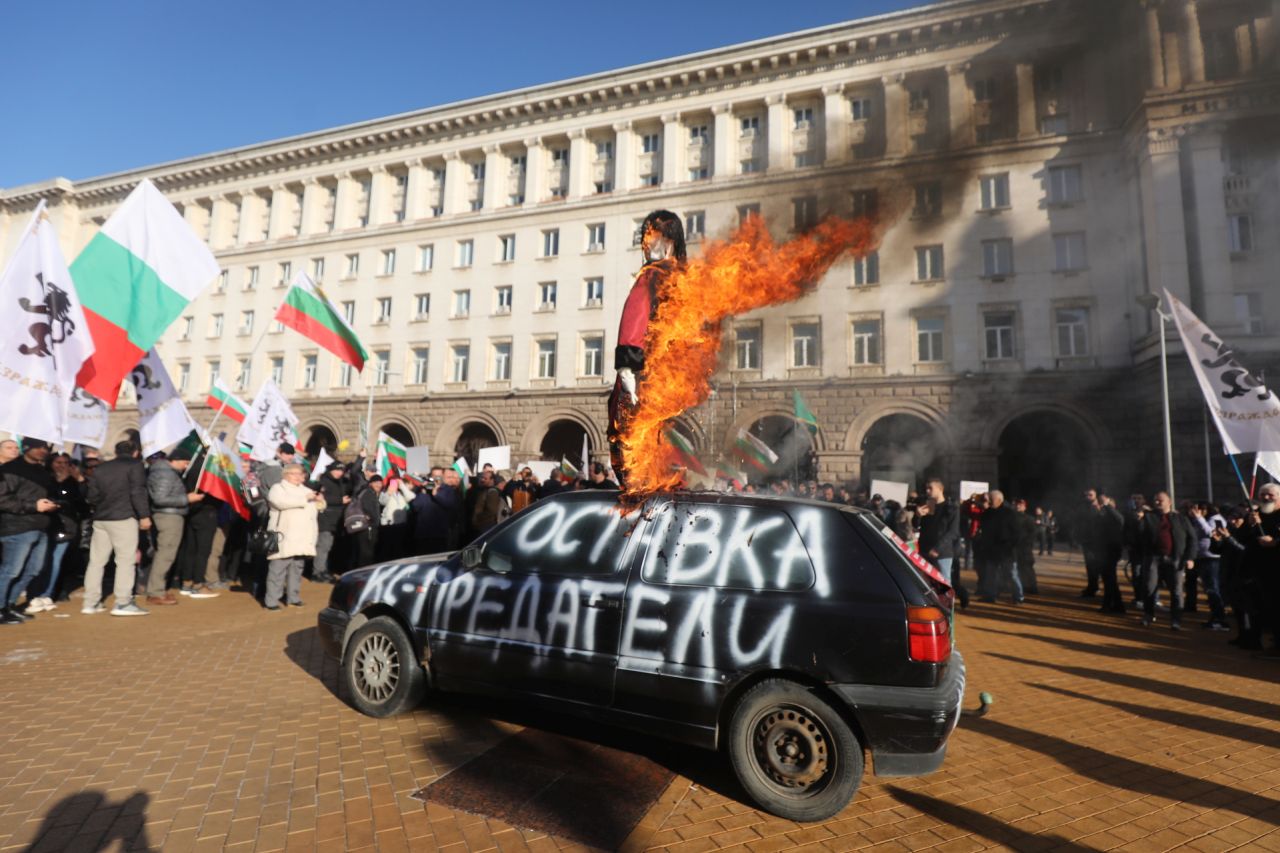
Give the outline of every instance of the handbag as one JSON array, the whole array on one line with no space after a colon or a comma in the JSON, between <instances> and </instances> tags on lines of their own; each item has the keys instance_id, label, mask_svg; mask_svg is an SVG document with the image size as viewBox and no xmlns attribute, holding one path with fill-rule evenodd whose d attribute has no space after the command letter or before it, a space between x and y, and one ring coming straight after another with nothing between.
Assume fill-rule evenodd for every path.
<instances>
[{"instance_id":1,"label":"handbag","mask_svg":"<svg viewBox=\"0 0 1280 853\"><path fill-rule=\"evenodd\" d=\"M253 532L249 538L248 549L253 555L266 556L278 552L280 544L280 532L263 527Z\"/></svg>"}]
</instances>

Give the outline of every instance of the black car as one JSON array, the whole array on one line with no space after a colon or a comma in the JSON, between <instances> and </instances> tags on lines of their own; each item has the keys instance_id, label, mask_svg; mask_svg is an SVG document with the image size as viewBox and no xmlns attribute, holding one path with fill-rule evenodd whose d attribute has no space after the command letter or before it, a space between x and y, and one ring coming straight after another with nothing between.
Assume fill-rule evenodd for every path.
<instances>
[{"instance_id":1,"label":"black car","mask_svg":"<svg viewBox=\"0 0 1280 853\"><path fill-rule=\"evenodd\" d=\"M725 749L744 788L764 809L793 820L819 820L835 814L853 798L862 777L865 749L880 776L921 775L939 768L959 715L965 679L963 659L951 646L949 587L872 515L843 506L756 496L694 493L658 495L630 513L619 508L616 491L565 493L537 502L458 552L389 563L344 575L318 619L325 650L342 661L341 673L356 708L373 716L388 716L416 705L426 687L546 700L555 706L698 746Z\"/></svg>"}]
</instances>

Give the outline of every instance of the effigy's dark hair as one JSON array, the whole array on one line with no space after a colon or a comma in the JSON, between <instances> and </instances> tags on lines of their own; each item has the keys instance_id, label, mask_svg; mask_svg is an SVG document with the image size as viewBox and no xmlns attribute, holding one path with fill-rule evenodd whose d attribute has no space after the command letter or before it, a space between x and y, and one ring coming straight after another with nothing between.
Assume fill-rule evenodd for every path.
<instances>
[{"instance_id":1,"label":"effigy's dark hair","mask_svg":"<svg viewBox=\"0 0 1280 853\"><path fill-rule=\"evenodd\" d=\"M687 250L683 226L679 216L667 210L661 209L652 212L645 218L640 227L641 238L652 227L672 242L674 255L678 261L683 262L687 260Z\"/></svg>"}]
</instances>

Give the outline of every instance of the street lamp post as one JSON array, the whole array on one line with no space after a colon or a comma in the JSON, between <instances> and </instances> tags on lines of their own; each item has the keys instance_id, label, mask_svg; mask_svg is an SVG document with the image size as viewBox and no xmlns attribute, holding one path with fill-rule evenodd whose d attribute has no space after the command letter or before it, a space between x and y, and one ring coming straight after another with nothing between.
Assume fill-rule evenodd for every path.
<instances>
[{"instance_id":1,"label":"street lamp post","mask_svg":"<svg viewBox=\"0 0 1280 853\"><path fill-rule=\"evenodd\" d=\"M1172 504L1176 506L1173 465L1170 404L1165 327L1165 321L1173 318L1162 310L1160 296L1153 293L1145 293L1136 297L1137 303L1142 307L1157 314L1159 321L1160 363L1162 392L1165 462L1166 488Z\"/></svg>"}]
</instances>

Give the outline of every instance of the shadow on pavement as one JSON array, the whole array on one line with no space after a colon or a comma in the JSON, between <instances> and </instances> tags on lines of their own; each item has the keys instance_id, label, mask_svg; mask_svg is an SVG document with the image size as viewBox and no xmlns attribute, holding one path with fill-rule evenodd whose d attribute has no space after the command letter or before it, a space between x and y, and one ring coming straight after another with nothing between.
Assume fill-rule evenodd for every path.
<instances>
[{"instance_id":1,"label":"shadow on pavement","mask_svg":"<svg viewBox=\"0 0 1280 853\"><path fill-rule=\"evenodd\" d=\"M1057 836L1027 832L1005 823L998 819L963 806L949 803L927 795L898 788L894 786L887 786L890 795L901 803L949 825L968 830L993 842L1021 851L1048 849L1070 853L1082 853L1093 848L1077 844Z\"/></svg>"},{"instance_id":2,"label":"shadow on pavement","mask_svg":"<svg viewBox=\"0 0 1280 853\"><path fill-rule=\"evenodd\" d=\"M301 669L323 684L332 695L345 701L345 697L341 694L341 683L339 675L340 663L328 657L319 641L316 628L312 627L295 631L287 635L284 651L286 656Z\"/></svg>"},{"instance_id":3,"label":"shadow on pavement","mask_svg":"<svg viewBox=\"0 0 1280 853\"><path fill-rule=\"evenodd\" d=\"M1006 724L989 718L965 718L962 723L965 728L1041 754L1068 767L1076 773L1110 786L1161 797L1177 802L1191 802L1200 807L1231 811L1246 817L1257 817L1275 823L1275 814L1280 814L1280 801L1197 778L1175 771L1146 764L1057 737Z\"/></svg>"},{"instance_id":4,"label":"shadow on pavement","mask_svg":"<svg viewBox=\"0 0 1280 853\"><path fill-rule=\"evenodd\" d=\"M80 851L101 851L110 848L119 840L121 849L148 851L153 850L146 833L146 809L150 802L150 796L142 791L137 791L119 803L111 803L100 791L83 791L64 798L54 805L45 816L34 840L22 853L40 853L73 849Z\"/></svg>"}]
</instances>

